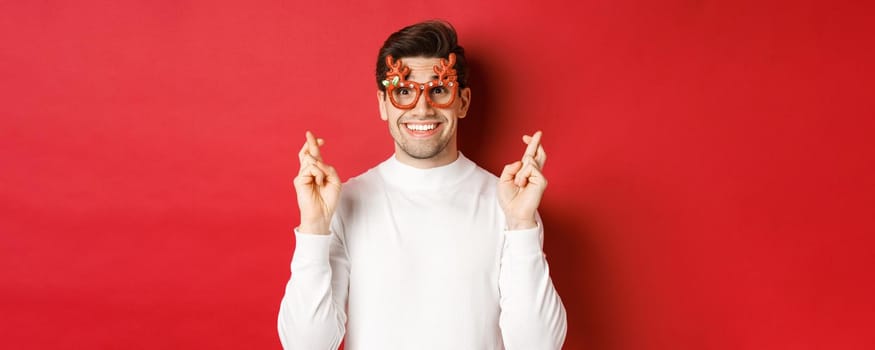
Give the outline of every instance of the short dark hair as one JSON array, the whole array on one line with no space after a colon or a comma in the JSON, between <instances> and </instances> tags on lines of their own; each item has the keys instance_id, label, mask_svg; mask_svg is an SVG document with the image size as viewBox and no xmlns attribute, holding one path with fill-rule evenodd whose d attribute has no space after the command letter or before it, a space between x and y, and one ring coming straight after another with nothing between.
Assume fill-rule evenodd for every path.
<instances>
[{"instance_id":1,"label":"short dark hair","mask_svg":"<svg viewBox=\"0 0 875 350\"><path fill-rule=\"evenodd\" d=\"M392 55L396 59L407 57L448 58L450 53L456 53L456 62L454 67L457 72L457 81L461 87L467 87L467 63L462 46L458 45L456 32L450 23L440 20L430 20L408 26L392 34L388 37L379 51L376 68L376 83L379 90L386 91L382 83L388 70L385 60L388 55Z\"/></svg>"}]
</instances>

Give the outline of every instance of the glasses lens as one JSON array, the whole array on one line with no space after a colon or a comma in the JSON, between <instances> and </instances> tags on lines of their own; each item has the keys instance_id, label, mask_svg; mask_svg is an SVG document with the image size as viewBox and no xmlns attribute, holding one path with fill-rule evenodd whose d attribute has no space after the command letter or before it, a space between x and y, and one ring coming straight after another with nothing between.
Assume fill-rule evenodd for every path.
<instances>
[{"instance_id":1,"label":"glasses lens","mask_svg":"<svg viewBox=\"0 0 875 350\"><path fill-rule=\"evenodd\" d=\"M454 95L455 88L449 87L445 84L440 84L435 82L429 90L429 96L431 101L436 104L445 104L450 103Z\"/></svg>"},{"instance_id":2,"label":"glasses lens","mask_svg":"<svg viewBox=\"0 0 875 350\"><path fill-rule=\"evenodd\" d=\"M404 87L401 86L394 88L390 96L397 104L402 105L407 105L414 104L417 95L414 87Z\"/></svg>"}]
</instances>

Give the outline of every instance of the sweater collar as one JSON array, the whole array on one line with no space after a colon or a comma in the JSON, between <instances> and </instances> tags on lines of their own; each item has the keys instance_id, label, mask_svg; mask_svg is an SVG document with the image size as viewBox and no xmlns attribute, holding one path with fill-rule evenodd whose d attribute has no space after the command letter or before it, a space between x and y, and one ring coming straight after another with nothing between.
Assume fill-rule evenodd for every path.
<instances>
[{"instance_id":1,"label":"sweater collar","mask_svg":"<svg viewBox=\"0 0 875 350\"><path fill-rule=\"evenodd\" d=\"M443 166L433 168L421 169L401 163L394 155L379 165L378 168L380 174L389 185L414 190L434 190L443 189L457 184L470 174L477 166L460 152L458 158L451 163Z\"/></svg>"}]
</instances>

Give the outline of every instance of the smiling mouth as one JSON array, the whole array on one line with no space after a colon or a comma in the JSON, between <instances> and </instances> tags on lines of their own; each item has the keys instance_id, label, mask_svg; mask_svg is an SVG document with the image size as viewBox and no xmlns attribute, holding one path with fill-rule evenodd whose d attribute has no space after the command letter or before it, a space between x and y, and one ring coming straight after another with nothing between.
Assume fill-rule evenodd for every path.
<instances>
[{"instance_id":1,"label":"smiling mouth","mask_svg":"<svg viewBox=\"0 0 875 350\"><path fill-rule=\"evenodd\" d=\"M415 137L429 137L437 133L439 129L441 122L410 122L408 123L403 123L402 125L405 130L411 135Z\"/></svg>"},{"instance_id":2,"label":"smiling mouth","mask_svg":"<svg viewBox=\"0 0 875 350\"><path fill-rule=\"evenodd\" d=\"M405 125L408 130L417 131L429 131L434 129L437 127L437 123L423 124L418 124L406 123Z\"/></svg>"}]
</instances>

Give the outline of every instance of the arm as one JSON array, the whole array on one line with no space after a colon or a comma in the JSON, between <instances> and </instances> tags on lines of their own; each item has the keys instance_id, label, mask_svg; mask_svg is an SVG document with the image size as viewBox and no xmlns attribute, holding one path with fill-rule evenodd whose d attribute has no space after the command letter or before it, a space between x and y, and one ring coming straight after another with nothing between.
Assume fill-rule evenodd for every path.
<instances>
[{"instance_id":1,"label":"arm","mask_svg":"<svg viewBox=\"0 0 875 350\"><path fill-rule=\"evenodd\" d=\"M309 234L296 230L296 247L291 265L292 277L288 283L280 307L278 322L279 336L284 349L337 349L345 335L346 313L346 306L348 291L349 266L344 246L340 237L339 225L332 225L334 233L329 235Z\"/></svg>"},{"instance_id":2,"label":"arm","mask_svg":"<svg viewBox=\"0 0 875 350\"><path fill-rule=\"evenodd\" d=\"M278 331L284 349L337 349L343 338L345 332L349 266L342 238L342 225L332 219L340 194L340 180L333 168L323 163L319 148L324 142L307 132L306 141L299 154L300 170L294 181L297 199L301 215L301 225L295 230L296 246L291 265L292 277L288 283L280 307L278 319Z\"/></svg>"},{"instance_id":3,"label":"arm","mask_svg":"<svg viewBox=\"0 0 875 350\"><path fill-rule=\"evenodd\" d=\"M567 329L565 309L550 279L548 265L542 250L543 238L543 228L539 224L537 227L523 230L504 231L505 241L502 253L499 280L501 314L499 320L505 345L508 350L521 349L560 349L564 341Z\"/></svg>"},{"instance_id":4,"label":"arm","mask_svg":"<svg viewBox=\"0 0 875 350\"><path fill-rule=\"evenodd\" d=\"M549 268L543 252L543 231L536 212L547 183L541 172L546 159L546 154L540 144L541 132L537 132L532 136L524 136L523 141L528 144L522 160L507 165L501 175L498 186L499 202L505 214L507 230L503 231L504 239L499 276L500 303L501 311L499 322L506 349L560 349L564 341L567 329L566 312L549 276Z\"/></svg>"}]
</instances>

